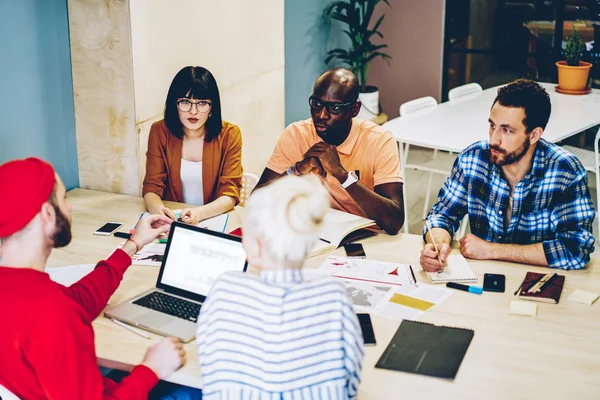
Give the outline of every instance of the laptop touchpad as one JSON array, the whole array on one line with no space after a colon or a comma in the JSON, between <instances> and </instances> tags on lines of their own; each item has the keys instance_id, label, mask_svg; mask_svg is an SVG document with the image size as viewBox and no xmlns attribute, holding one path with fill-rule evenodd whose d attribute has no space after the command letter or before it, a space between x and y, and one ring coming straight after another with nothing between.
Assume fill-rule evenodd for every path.
<instances>
[{"instance_id":1,"label":"laptop touchpad","mask_svg":"<svg viewBox=\"0 0 600 400\"><path fill-rule=\"evenodd\" d=\"M174 317L160 312L154 311L150 311L136 318L136 322L141 325L154 328L161 328L165 325L172 321Z\"/></svg>"}]
</instances>

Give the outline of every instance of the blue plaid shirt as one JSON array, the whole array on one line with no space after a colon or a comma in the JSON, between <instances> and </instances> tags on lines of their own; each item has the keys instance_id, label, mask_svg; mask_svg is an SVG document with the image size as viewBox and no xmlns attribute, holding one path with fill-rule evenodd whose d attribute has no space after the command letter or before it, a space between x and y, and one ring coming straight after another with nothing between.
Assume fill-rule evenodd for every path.
<instances>
[{"instance_id":1,"label":"blue plaid shirt","mask_svg":"<svg viewBox=\"0 0 600 400\"><path fill-rule=\"evenodd\" d=\"M437 202L433 207L427 218L431 227L443 228L453 236L466 212L469 214L471 232L478 237L490 242L526 245L542 242L548 265L553 268L572 269L581 269L589 262L595 241L591 231L595 213L587 182L587 174L579 160L567 151L542 139L537 143L531 171L514 187L512 213L507 229L504 223L506 210L509 206L510 186L504 178L501 168L489 162L490 154L488 141L476 142L463 151L456 160L450 175L440 190Z\"/></svg>"}]
</instances>

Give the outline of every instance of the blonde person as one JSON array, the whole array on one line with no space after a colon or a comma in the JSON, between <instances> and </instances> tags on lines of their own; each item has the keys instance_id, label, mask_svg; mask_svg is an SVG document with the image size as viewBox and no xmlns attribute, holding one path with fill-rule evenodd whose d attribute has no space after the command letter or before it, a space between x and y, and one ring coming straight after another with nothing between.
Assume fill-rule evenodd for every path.
<instances>
[{"instance_id":1,"label":"blonde person","mask_svg":"<svg viewBox=\"0 0 600 400\"><path fill-rule=\"evenodd\" d=\"M150 213L164 215L175 221L175 213L164 205L163 200L181 202L196 205L181 212L182 221L193 225L200 221L229 211L238 203L243 171L241 161L242 143L241 132L237 126L222 120L219 90L215 78L206 68L188 66L179 71L173 80L168 92L165 107L164 119L153 124L149 135L145 178L143 184L143 196L146 207Z\"/></svg>"},{"instance_id":2,"label":"blonde person","mask_svg":"<svg viewBox=\"0 0 600 400\"><path fill-rule=\"evenodd\" d=\"M304 277L302 266L318 237L329 202L328 193L314 176L299 177L289 176L276 180L272 184L256 190L246 205L246 214L243 222L244 244L250 265L260 270L259 275L239 273L226 273L217 279L201 311L198 322L197 341L204 382L203 395L205 399L222 398L248 399L261 398L303 398L352 399L357 397L363 354L363 341L357 318L342 284L328 277L308 279Z\"/></svg>"}]
</instances>

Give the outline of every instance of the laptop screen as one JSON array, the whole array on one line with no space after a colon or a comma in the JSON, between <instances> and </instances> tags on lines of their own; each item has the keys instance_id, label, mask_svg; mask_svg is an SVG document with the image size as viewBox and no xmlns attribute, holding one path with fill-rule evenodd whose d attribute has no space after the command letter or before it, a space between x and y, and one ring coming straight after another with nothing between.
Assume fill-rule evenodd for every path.
<instances>
[{"instance_id":1,"label":"laptop screen","mask_svg":"<svg viewBox=\"0 0 600 400\"><path fill-rule=\"evenodd\" d=\"M199 300L204 300L218 276L227 271L244 271L246 267L246 254L239 238L199 228L173 223L157 286L170 291L164 285L202 296ZM185 295L188 293L176 293Z\"/></svg>"}]
</instances>

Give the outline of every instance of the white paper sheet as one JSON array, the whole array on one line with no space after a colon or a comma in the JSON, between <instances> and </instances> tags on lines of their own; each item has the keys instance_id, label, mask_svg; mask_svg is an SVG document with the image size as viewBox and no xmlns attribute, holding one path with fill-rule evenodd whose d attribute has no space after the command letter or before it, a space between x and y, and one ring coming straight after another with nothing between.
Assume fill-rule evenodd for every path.
<instances>
[{"instance_id":1,"label":"white paper sheet","mask_svg":"<svg viewBox=\"0 0 600 400\"><path fill-rule=\"evenodd\" d=\"M44 271L50 276L50 279L65 286L70 286L91 272L95 268L95 264L84 264L82 265L78 265L48 268Z\"/></svg>"}]
</instances>

